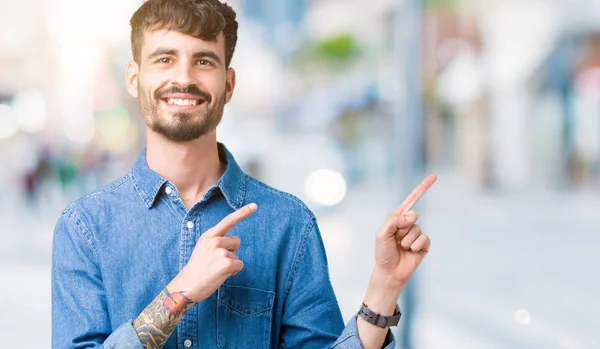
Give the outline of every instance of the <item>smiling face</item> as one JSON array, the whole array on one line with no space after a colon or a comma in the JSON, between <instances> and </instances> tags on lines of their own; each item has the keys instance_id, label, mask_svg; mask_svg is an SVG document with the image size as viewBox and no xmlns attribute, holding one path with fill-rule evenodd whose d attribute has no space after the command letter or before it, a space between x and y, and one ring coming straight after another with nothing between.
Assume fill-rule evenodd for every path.
<instances>
[{"instance_id":1,"label":"smiling face","mask_svg":"<svg viewBox=\"0 0 600 349\"><path fill-rule=\"evenodd\" d=\"M224 37L221 32L214 41L207 41L172 30L157 30L155 31L146 31L141 49L139 64L134 61L130 62L127 71L127 87L130 94L139 100L142 115L150 129L175 143L188 142L208 134L214 132L222 117L224 106L231 98L235 83L235 71L226 67Z\"/></svg>"}]
</instances>

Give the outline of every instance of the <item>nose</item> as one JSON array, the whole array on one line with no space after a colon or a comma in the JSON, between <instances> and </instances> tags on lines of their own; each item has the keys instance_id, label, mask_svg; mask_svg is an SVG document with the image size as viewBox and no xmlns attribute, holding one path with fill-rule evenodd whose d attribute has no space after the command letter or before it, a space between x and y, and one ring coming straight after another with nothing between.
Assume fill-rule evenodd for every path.
<instances>
[{"instance_id":1,"label":"nose","mask_svg":"<svg viewBox=\"0 0 600 349\"><path fill-rule=\"evenodd\" d=\"M197 82L193 74L192 68L189 62L182 60L176 69L176 73L173 79L172 83L181 87L181 88L185 88L189 86L197 83Z\"/></svg>"}]
</instances>

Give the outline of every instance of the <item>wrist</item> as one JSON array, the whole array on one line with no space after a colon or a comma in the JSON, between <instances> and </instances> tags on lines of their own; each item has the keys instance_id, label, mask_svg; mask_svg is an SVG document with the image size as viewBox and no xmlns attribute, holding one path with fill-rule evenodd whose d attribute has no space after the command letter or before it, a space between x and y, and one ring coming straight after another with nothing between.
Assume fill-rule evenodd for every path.
<instances>
[{"instance_id":1,"label":"wrist","mask_svg":"<svg viewBox=\"0 0 600 349\"><path fill-rule=\"evenodd\" d=\"M185 294L188 299L195 303L201 302L203 299L202 295L193 292L193 288L185 281L185 277L181 276L181 271L166 287L167 291L170 293L180 292Z\"/></svg>"},{"instance_id":2,"label":"wrist","mask_svg":"<svg viewBox=\"0 0 600 349\"><path fill-rule=\"evenodd\" d=\"M364 301L364 302L369 308L378 313L385 316L389 316L393 315L401 292L405 283L399 282L391 277L390 275L376 269L372 274Z\"/></svg>"}]
</instances>

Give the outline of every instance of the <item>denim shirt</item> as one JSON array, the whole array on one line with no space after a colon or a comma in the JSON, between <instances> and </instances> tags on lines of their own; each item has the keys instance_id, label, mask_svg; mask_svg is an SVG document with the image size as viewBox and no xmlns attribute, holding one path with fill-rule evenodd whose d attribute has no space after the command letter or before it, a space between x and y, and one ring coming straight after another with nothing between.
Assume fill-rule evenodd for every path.
<instances>
[{"instance_id":1,"label":"denim shirt","mask_svg":"<svg viewBox=\"0 0 600 349\"><path fill-rule=\"evenodd\" d=\"M228 150L219 143L219 157L227 166L223 175L190 210L186 209L175 186L150 169L142 150L132 171L103 189L79 200L66 209L59 219L54 232L52 264L52 348L143 348L131 323L186 264L199 237L230 213L251 202L257 203L258 209L254 214L237 224L227 235L240 237L242 243L237 252L245 267L237 275L230 277L208 298L190 308L169 338L164 348L361 348L354 316L345 327L330 281L325 251L314 215L300 200L289 194L274 189L243 173ZM395 346L389 330L385 345L388 349Z\"/></svg>"}]
</instances>

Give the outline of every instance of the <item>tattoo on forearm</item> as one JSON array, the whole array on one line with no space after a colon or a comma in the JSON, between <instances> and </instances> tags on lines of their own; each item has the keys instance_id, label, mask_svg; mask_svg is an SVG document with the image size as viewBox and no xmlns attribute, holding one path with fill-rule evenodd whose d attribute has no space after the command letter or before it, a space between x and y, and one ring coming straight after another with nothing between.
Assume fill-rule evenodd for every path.
<instances>
[{"instance_id":1,"label":"tattoo on forearm","mask_svg":"<svg viewBox=\"0 0 600 349\"><path fill-rule=\"evenodd\" d=\"M144 348L149 349L159 349L163 347L170 335L186 312L194 303L186 297L183 292L175 292L170 294L166 288L141 312L137 319L133 321L133 325Z\"/></svg>"}]
</instances>

